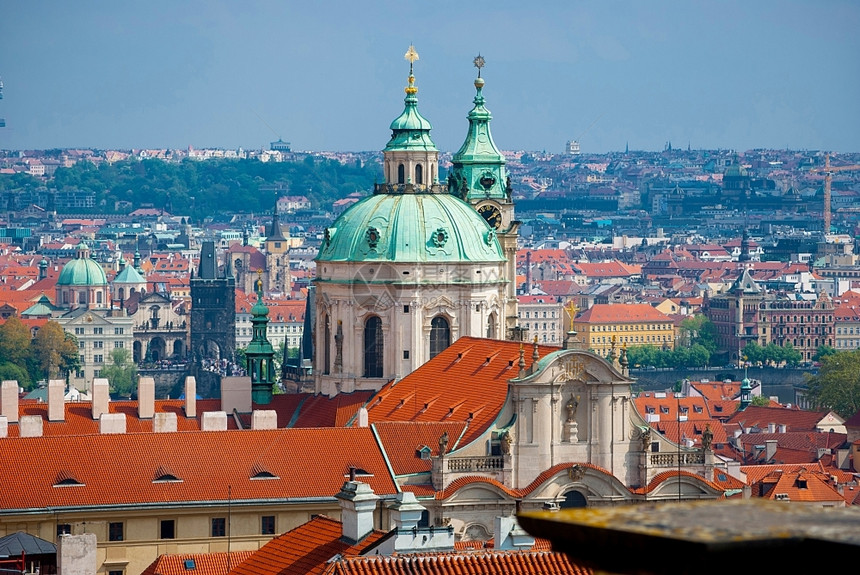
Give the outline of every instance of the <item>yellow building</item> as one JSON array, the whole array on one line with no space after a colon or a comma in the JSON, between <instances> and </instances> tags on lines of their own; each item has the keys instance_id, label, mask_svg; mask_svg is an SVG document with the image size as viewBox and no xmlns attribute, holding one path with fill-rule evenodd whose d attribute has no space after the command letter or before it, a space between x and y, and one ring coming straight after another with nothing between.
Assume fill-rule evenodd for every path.
<instances>
[{"instance_id":1,"label":"yellow building","mask_svg":"<svg viewBox=\"0 0 860 575\"><path fill-rule=\"evenodd\" d=\"M674 350L675 338L675 326L672 318L648 304L596 304L574 319L574 328L583 347L605 356L610 350L613 344L613 337L617 347L651 345L670 350Z\"/></svg>"}]
</instances>

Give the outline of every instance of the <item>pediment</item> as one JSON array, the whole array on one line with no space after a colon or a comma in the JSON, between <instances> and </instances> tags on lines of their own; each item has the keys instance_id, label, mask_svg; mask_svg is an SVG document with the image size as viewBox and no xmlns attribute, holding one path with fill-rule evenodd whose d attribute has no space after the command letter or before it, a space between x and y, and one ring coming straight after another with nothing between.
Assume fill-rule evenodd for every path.
<instances>
[{"instance_id":1,"label":"pediment","mask_svg":"<svg viewBox=\"0 0 860 575\"><path fill-rule=\"evenodd\" d=\"M538 365L537 371L522 380L530 382L563 383L573 381L577 381L589 384L631 384L635 381L621 374L619 370L612 366L608 361L593 353L580 350L562 350L551 354L543 358Z\"/></svg>"}]
</instances>

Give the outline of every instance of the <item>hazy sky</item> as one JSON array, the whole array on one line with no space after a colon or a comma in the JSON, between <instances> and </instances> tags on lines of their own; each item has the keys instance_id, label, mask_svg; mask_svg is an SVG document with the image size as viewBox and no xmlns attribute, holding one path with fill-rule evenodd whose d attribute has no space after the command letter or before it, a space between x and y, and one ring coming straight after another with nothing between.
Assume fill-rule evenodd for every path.
<instances>
[{"instance_id":1,"label":"hazy sky","mask_svg":"<svg viewBox=\"0 0 860 575\"><path fill-rule=\"evenodd\" d=\"M413 43L421 58L414 64L420 111L433 125L432 137L440 151L456 151L465 136L476 71L471 62L479 52L486 58L484 96L493 116L493 136L500 149L561 152L567 140L580 139L584 151L661 150L669 140L676 147L746 149L783 148L860 152L860 4L857 0L617 1L325 1L86 1L0 0L0 77L6 85L0 111L8 126L0 129L1 149L73 147L115 148L182 147L262 148L280 136L296 150L362 151L383 149L389 137L388 125L402 110L408 67L403 55Z\"/></svg>"}]
</instances>

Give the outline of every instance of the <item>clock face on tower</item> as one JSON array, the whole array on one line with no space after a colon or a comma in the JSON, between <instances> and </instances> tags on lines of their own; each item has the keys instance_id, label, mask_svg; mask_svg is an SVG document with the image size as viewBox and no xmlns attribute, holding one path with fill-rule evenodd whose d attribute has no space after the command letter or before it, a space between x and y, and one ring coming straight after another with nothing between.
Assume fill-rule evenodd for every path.
<instances>
[{"instance_id":1,"label":"clock face on tower","mask_svg":"<svg viewBox=\"0 0 860 575\"><path fill-rule=\"evenodd\" d=\"M477 211L487 222L493 229L498 229L502 222L501 214L498 208L491 204L486 204L479 207Z\"/></svg>"}]
</instances>

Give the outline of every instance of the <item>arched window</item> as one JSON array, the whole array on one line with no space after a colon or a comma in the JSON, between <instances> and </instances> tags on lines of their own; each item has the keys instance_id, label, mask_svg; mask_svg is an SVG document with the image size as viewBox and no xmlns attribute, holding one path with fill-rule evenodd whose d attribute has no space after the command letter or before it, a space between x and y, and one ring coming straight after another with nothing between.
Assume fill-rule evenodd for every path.
<instances>
[{"instance_id":1,"label":"arched window","mask_svg":"<svg viewBox=\"0 0 860 575\"><path fill-rule=\"evenodd\" d=\"M380 317L372 316L366 320L364 331L364 377L383 377L383 342L382 323Z\"/></svg>"},{"instance_id":2,"label":"arched window","mask_svg":"<svg viewBox=\"0 0 860 575\"><path fill-rule=\"evenodd\" d=\"M492 312L488 317L486 338L496 338L496 313Z\"/></svg>"},{"instance_id":3,"label":"arched window","mask_svg":"<svg viewBox=\"0 0 860 575\"><path fill-rule=\"evenodd\" d=\"M430 359L436 356L450 345L450 329L448 320L442 316L437 316L431 321L430 340Z\"/></svg>"},{"instance_id":4,"label":"arched window","mask_svg":"<svg viewBox=\"0 0 860 575\"><path fill-rule=\"evenodd\" d=\"M587 501L583 494L578 491L570 491L565 494L564 499L560 504L559 507L563 509L566 508L578 508L587 507Z\"/></svg>"},{"instance_id":5,"label":"arched window","mask_svg":"<svg viewBox=\"0 0 860 575\"><path fill-rule=\"evenodd\" d=\"M423 167L420 163L415 166L415 183L421 185L419 184L423 184Z\"/></svg>"},{"instance_id":6,"label":"arched window","mask_svg":"<svg viewBox=\"0 0 860 575\"><path fill-rule=\"evenodd\" d=\"M331 358L331 334L330 317L326 316L324 320L324 357L323 374L330 374Z\"/></svg>"},{"instance_id":7,"label":"arched window","mask_svg":"<svg viewBox=\"0 0 860 575\"><path fill-rule=\"evenodd\" d=\"M399 164L398 167L398 179L397 183L400 184L404 184L405 182L405 167L403 164Z\"/></svg>"},{"instance_id":8,"label":"arched window","mask_svg":"<svg viewBox=\"0 0 860 575\"><path fill-rule=\"evenodd\" d=\"M118 292L119 298L121 300L125 299L125 292L123 287L119 288L119 294Z\"/></svg>"}]
</instances>

